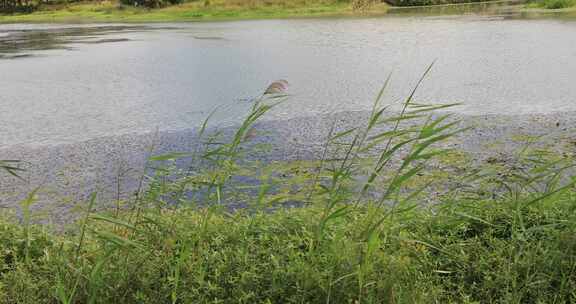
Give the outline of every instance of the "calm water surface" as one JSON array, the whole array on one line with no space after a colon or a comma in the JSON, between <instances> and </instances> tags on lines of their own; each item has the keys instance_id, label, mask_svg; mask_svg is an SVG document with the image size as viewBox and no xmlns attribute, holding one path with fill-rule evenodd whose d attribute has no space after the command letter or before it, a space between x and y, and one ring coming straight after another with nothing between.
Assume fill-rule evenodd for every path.
<instances>
[{"instance_id":1,"label":"calm water surface","mask_svg":"<svg viewBox=\"0 0 576 304\"><path fill-rule=\"evenodd\" d=\"M125 25L16 24L0 25L0 146L5 147L17 144L49 144L78 141L107 135L194 127L216 106L222 106L216 122L236 121L247 107L246 101L261 92L271 80L286 79L291 83L290 93L294 96L269 118L276 119L343 111L368 109L376 93L389 73L393 73L392 83L388 91L387 102L396 101L407 94L427 65L436 59L436 65L417 95L419 102L464 102L458 111L474 114L495 113L539 113L576 110L576 18L525 18L505 11L483 8L457 15L424 11L397 11L386 17L357 18L244 21L238 22Z\"/></svg>"}]
</instances>

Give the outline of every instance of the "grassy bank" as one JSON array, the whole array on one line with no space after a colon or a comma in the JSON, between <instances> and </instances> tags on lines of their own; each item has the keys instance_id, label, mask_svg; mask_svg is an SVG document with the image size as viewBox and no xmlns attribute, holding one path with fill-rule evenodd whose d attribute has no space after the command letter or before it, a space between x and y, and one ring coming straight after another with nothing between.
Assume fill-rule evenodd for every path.
<instances>
[{"instance_id":1,"label":"grassy bank","mask_svg":"<svg viewBox=\"0 0 576 304\"><path fill-rule=\"evenodd\" d=\"M571 8L576 7L576 0L538 0L534 1L530 1L527 5L528 8L536 8L553 9L555 10Z\"/></svg>"},{"instance_id":2,"label":"grassy bank","mask_svg":"<svg viewBox=\"0 0 576 304\"><path fill-rule=\"evenodd\" d=\"M33 192L23 201L20 225L3 218L0 225L0 303L568 303L576 301L576 197L573 153L557 153L527 146L512 160L491 159L482 164L471 164L466 157L444 147L442 143L466 131L448 115L433 114L435 110L456 106L416 104L409 96L398 114L387 115L387 107L381 104L382 90L367 121L356 128L329 132L322 159L291 164L250 161L245 157L268 149L252 142L258 131L252 127L259 119L282 101L285 81L274 82L254 104L243 123L230 136L208 132L204 123L197 134L204 144L194 151L151 156L141 188L131 197L112 202L110 209L95 211L101 205L96 192L85 200L79 222L57 233L33 224L35 198L43 192Z\"/></svg>"},{"instance_id":3,"label":"grassy bank","mask_svg":"<svg viewBox=\"0 0 576 304\"><path fill-rule=\"evenodd\" d=\"M534 193L515 200L509 197L504 199L446 202L431 209L396 210L370 205L355 208L329 222L317 238L319 219L325 210L321 207L308 207L271 213L231 214L216 210L164 209L142 212L138 223L127 215L118 217L93 215L88 222L85 234L74 233L66 236L56 236L35 228L30 230L5 223L0 224L1 259L0 302L5 303L570 303L576 300L576 219L574 194L563 194L528 204L541 194ZM365 230L374 226L373 219L383 219L375 231Z\"/></svg>"},{"instance_id":4,"label":"grassy bank","mask_svg":"<svg viewBox=\"0 0 576 304\"><path fill-rule=\"evenodd\" d=\"M0 23L35 22L168 22L191 21L208 21L287 18L340 16L354 16L381 15L385 14L393 7L383 2L376 2L368 0L273 0L265 1L255 0L251 1L231 0L212 0L208 1L195 1L154 9L121 4L115 1L85 2L51 5L41 5L37 10L28 13L0 14ZM393 2L394 6L401 7L429 6L433 5L441 7L445 5L467 4L490 1L464 0L400 0ZM576 5L576 0L534 0L527 3L525 7L534 11L552 9L572 10Z\"/></svg>"},{"instance_id":5,"label":"grassy bank","mask_svg":"<svg viewBox=\"0 0 576 304\"><path fill-rule=\"evenodd\" d=\"M262 1L213 0L207 5L202 1L189 2L164 8L154 9L140 8L120 5L115 2L106 1L94 3L81 3L66 5L46 7L38 11L28 14L0 15L0 22L64 22L68 21L89 22L155 22L188 21L233 20L298 17L337 16L371 14L384 14L389 7L384 3L373 5L365 9L355 10L350 2L346 1L317 0L311 1L286 0Z\"/></svg>"}]
</instances>

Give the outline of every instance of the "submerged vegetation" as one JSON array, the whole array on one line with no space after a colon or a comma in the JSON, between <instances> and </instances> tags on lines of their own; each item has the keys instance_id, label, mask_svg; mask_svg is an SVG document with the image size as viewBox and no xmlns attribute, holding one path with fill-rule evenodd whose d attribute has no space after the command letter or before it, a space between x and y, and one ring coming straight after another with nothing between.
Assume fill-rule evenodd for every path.
<instances>
[{"instance_id":1,"label":"submerged vegetation","mask_svg":"<svg viewBox=\"0 0 576 304\"><path fill-rule=\"evenodd\" d=\"M258 133L253 124L283 101L286 82L276 82L257 100L239 128L230 136L207 130L208 120L199 128L198 137L203 143L196 151L159 155L149 158L149 170L135 194L106 211L95 211L99 194L90 195L78 223L57 234L32 224L32 207L39 192L32 192L22 203L21 225L4 220L0 223L0 302L5 303L568 303L576 301L576 194L573 155L563 155L527 148L519 152L516 161L473 166L460 153L444 149L442 143L465 131L448 114L434 114L435 110L454 106L417 104L413 99L415 89L395 115L388 114L389 108L380 104L386 87L381 90L367 122L355 129L330 131L321 159L291 166L284 164L262 164L245 156L258 146L251 141ZM443 181L431 175L437 162L447 162L456 167Z\"/></svg>"}]
</instances>

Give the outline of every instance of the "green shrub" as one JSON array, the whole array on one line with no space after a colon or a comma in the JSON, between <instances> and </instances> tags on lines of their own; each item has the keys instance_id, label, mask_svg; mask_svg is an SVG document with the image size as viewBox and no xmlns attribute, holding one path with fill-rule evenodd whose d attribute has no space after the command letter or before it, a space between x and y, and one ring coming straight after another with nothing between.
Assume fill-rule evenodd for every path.
<instances>
[{"instance_id":1,"label":"green shrub","mask_svg":"<svg viewBox=\"0 0 576 304\"><path fill-rule=\"evenodd\" d=\"M572 0L546 0L545 2L544 0L543 6L548 9L558 9L570 7L576 5L576 2Z\"/></svg>"},{"instance_id":2,"label":"green shrub","mask_svg":"<svg viewBox=\"0 0 576 304\"><path fill-rule=\"evenodd\" d=\"M576 6L576 1L574 0L538 0L534 1L530 1L528 4L529 7L539 7L549 9L558 9L567 8L571 7Z\"/></svg>"}]
</instances>

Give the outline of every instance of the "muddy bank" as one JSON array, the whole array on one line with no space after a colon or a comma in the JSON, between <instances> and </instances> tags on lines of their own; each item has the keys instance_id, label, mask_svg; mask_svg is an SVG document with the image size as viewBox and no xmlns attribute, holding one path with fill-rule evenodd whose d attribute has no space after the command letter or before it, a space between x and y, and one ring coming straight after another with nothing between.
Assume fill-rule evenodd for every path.
<instances>
[{"instance_id":1,"label":"muddy bank","mask_svg":"<svg viewBox=\"0 0 576 304\"><path fill-rule=\"evenodd\" d=\"M61 224L71 221L76 207L83 203L91 192L98 191L101 204L132 196L137 189L144 171L147 157L164 153L192 151L199 145L196 129L177 131L155 132L99 138L79 143L37 147L17 146L0 150L0 159L18 159L24 161L23 166L26 170L21 180L2 174L0 181L0 208L18 211L18 201L33 189L40 188L38 202L33 206L41 222ZM542 115L496 115L466 116L455 114L453 119L461 119L463 127L473 127L469 131L449 141L444 145L466 153L478 163L494 157L506 158L528 142L536 140L539 145L565 153L576 153L576 113L567 112ZM258 123L252 144L266 143L271 148L265 153L248 154L247 157L271 161L275 160L284 161L317 159L321 157L322 149L332 124L338 131L356 126L367 119L368 112L344 112L323 116L298 118L280 121L267 121ZM224 128L222 132L230 134L234 128Z\"/></svg>"}]
</instances>

